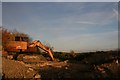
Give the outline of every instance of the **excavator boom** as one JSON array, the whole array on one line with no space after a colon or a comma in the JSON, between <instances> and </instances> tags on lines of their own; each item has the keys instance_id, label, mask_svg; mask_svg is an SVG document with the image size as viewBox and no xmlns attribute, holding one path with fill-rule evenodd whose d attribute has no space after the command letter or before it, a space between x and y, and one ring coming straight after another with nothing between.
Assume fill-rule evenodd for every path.
<instances>
[{"instance_id":1,"label":"excavator boom","mask_svg":"<svg viewBox=\"0 0 120 80\"><path fill-rule=\"evenodd\" d=\"M47 52L53 61L54 61L53 53L52 52L50 48L42 44L39 40L34 40L36 41L33 41L31 45L28 46L31 47L36 47L36 46L42 49Z\"/></svg>"}]
</instances>

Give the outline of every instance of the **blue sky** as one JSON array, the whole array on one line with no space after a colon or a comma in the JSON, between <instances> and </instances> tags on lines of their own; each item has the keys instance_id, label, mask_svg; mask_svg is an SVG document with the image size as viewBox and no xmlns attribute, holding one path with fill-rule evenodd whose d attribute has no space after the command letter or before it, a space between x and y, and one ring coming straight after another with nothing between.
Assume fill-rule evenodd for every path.
<instances>
[{"instance_id":1,"label":"blue sky","mask_svg":"<svg viewBox=\"0 0 120 80\"><path fill-rule=\"evenodd\" d=\"M3 2L118 2L120 0L0 0Z\"/></svg>"},{"instance_id":2,"label":"blue sky","mask_svg":"<svg viewBox=\"0 0 120 80\"><path fill-rule=\"evenodd\" d=\"M118 47L118 6L117 2L66 2L68 3L62 2L64 3L56 2L36 2L38 3L32 2L17 2L12 3L8 2L3 2L2 5L2 25L6 28L10 30L17 29L18 31L26 33L30 35L33 39L33 40L38 39L42 42L44 43L45 42L51 44L54 48L54 50L61 51L68 51L73 50L82 52L87 51L106 50L119 48Z\"/></svg>"},{"instance_id":3,"label":"blue sky","mask_svg":"<svg viewBox=\"0 0 120 80\"><path fill-rule=\"evenodd\" d=\"M0 27L2 24L2 3L0 1Z\"/></svg>"}]
</instances>

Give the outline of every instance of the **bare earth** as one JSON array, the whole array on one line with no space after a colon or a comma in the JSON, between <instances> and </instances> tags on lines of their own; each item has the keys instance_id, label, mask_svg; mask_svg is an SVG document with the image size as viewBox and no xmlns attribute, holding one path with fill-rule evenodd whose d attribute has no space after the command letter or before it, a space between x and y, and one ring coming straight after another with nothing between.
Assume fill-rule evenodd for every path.
<instances>
[{"instance_id":1,"label":"bare earth","mask_svg":"<svg viewBox=\"0 0 120 80\"><path fill-rule=\"evenodd\" d=\"M24 57L23 61L11 60L8 58L2 57L2 78L7 80L10 79L33 79L46 80L50 79L57 80L62 80L67 79L65 80L69 79L67 78L75 80L86 79L117 79L119 80L120 78L119 76L120 72L120 64L115 62L106 63L98 65L93 65L85 63L77 62L70 62L67 60L59 62L57 61L51 62L53 61L48 61L42 56L37 57L35 56L28 56Z\"/></svg>"}]
</instances>

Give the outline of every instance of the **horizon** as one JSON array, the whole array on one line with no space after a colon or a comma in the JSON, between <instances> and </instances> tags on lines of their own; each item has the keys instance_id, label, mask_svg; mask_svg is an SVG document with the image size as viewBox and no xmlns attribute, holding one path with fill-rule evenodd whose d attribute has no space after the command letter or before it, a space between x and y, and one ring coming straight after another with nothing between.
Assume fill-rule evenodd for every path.
<instances>
[{"instance_id":1,"label":"horizon","mask_svg":"<svg viewBox=\"0 0 120 80\"><path fill-rule=\"evenodd\" d=\"M69 52L72 50L76 52L81 52L96 51L113 50L118 48L118 3L116 2L81 2L75 3L77 2L72 3L68 2L49 2L39 2L35 3L23 2L13 2L3 2L2 5L2 26L8 29L8 30L12 30L16 29L19 33L20 32L27 34L34 40L40 40L43 44L45 43L50 44L53 48L54 46L54 50L61 51L65 51Z\"/></svg>"}]
</instances>

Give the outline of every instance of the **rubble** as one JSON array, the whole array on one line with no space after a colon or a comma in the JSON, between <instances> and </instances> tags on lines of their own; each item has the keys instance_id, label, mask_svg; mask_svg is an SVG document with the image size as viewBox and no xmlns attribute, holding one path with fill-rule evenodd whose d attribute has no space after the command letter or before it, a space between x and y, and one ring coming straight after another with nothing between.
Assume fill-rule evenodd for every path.
<instances>
[{"instance_id":1,"label":"rubble","mask_svg":"<svg viewBox=\"0 0 120 80\"><path fill-rule=\"evenodd\" d=\"M96 62L94 62L93 57L95 60L97 59L96 56L98 57L99 56L94 54L95 56L94 58L92 55L92 57L90 56L87 58L80 61L71 61L67 60L61 61L47 61L44 56L40 56L32 55L34 56L29 55L25 57L24 55L23 61L14 60L14 59L12 60L8 58L4 57L2 57L2 71L3 69L2 75L1 73L3 79L12 78L18 78L22 79L27 78L41 80L46 80L50 79L55 80L61 80L70 78L75 80L86 79L114 79L119 80L120 68L120 64L117 59L112 59L112 61L104 62L97 64L101 59ZM83 63L83 61L87 61L87 63Z\"/></svg>"},{"instance_id":2,"label":"rubble","mask_svg":"<svg viewBox=\"0 0 120 80\"><path fill-rule=\"evenodd\" d=\"M4 78L34 78L34 76L37 72L32 69L33 68L29 68L25 66L23 65L25 64L22 64L17 61L7 59L3 58L2 59L2 68L3 72L2 73L4 74Z\"/></svg>"},{"instance_id":3,"label":"rubble","mask_svg":"<svg viewBox=\"0 0 120 80\"><path fill-rule=\"evenodd\" d=\"M37 74L36 73L35 78L41 78L41 75Z\"/></svg>"}]
</instances>

